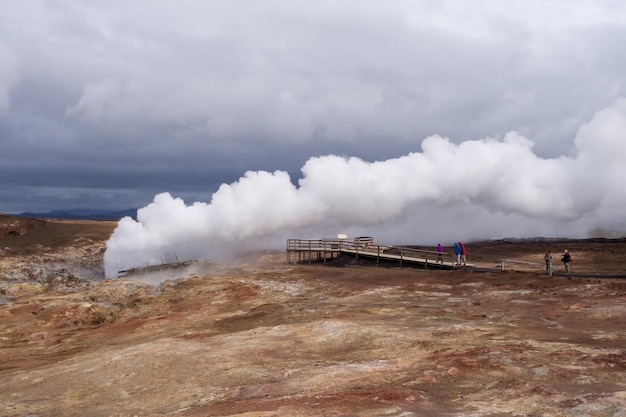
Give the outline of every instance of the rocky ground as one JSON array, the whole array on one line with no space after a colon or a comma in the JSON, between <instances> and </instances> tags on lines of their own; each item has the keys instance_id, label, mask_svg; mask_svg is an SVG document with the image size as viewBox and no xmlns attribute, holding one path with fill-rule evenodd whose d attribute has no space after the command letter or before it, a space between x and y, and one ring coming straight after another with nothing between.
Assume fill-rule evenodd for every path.
<instances>
[{"instance_id":1,"label":"rocky ground","mask_svg":"<svg viewBox=\"0 0 626 417\"><path fill-rule=\"evenodd\" d=\"M284 253L253 254L234 265L199 263L164 275L102 280L102 254L114 223L37 221L16 226L16 219L0 216L0 251L0 416L406 416L626 416L626 278L626 242L622 240L505 240L467 244L469 260L482 269L499 268L505 258L506 272L478 272L474 269L443 271L357 264L350 258L326 264L288 264ZM565 276L560 265L552 278L543 272L543 253L548 246L558 257L565 247L574 254L573 276Z\"/></svg>"}]
</instances>

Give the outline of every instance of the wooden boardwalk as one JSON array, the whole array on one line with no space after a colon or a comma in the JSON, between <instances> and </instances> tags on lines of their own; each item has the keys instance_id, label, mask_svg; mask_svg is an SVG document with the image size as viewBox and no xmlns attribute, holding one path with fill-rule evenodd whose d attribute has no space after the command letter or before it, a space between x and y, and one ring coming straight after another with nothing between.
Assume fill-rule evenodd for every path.
<instances>
[{"instance_id":1,"label":"wooden boardwalk","mask_svg":"<svg viewBox=\"0 0 626 417\"><path fill-rule=\"evenodd\" d=\"M121 278L134 275L139 275L158 271L162 271L171 270L184 267L191 265L195 261L183 261L181 262L177 261L177 262L157 264L155 265L149 265L141 267L136 267L124 270L118 271L118 278Z\"/></svg>"},{"instance_id":2,"label":"wooden boardwalk","mask_svg":"<svg viewBox=\"0 0 626 417\"><path fill-rule=\"evenodd\" d=\"M374 244L372 237L358 237L353 239L330 238L326 239L287 239L287 262L291 263L314 262L326 262L342 255L354 256L357 260L361 258L374 259L377 264L383 262L397 262L398 266L407 265L416 265L428 268L451 269L455 268L454 255L443 252L442 261L438 261L438 253L434 251L412 247L405 247ZM466 267L472 267L469 263Z\"/></svg>"}]
</instances>

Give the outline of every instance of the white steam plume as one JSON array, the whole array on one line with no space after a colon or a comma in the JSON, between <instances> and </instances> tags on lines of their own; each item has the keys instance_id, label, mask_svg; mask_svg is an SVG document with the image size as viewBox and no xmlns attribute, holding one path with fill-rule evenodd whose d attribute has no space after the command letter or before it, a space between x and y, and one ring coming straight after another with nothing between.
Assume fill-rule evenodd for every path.
<instances>
[{"instance_id":1,"label":"white steam plume","mask_svg":"<svg viewBox=\"0 0 626 417\"><path fill-rule=\"evenodd\" d=\"M592 231L600 229L621 233L626 230L626 188L622 183L626 169L626 98L595 114L592 120L579 129L571 154L552 159L545 159L533 154L533 142L514 132L508 133L504 138L467 141L457 145L442 137L432 136L423 140L421 152L383 161L371 162L332 155L312 158L305 163L298 187L294 186L286 172L248 172L235 183L222 185L208 204L200 202L189 205L167 193L157 195L152 203L138 211L137 220L123 218L108 242L105 257L105 275L110 278L125 268L178 260L222 258L239 250L284 248L287 237L310 238L332 237L339 233L373 236L382 243L435 245L457 241L509 236L524 237L538 236L587 237Z\"/></svg>"}]
</instances>

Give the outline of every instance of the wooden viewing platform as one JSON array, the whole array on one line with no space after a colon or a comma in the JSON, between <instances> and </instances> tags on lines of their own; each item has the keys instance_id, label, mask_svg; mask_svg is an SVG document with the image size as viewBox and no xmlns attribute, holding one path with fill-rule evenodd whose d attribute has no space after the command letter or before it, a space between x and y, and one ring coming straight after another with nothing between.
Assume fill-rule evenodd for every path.
<instances>
[{"instance_id":1,"label":"wooden viewing platform","mask_svg":"<svg viewBox=\"0 0 626 417\"><path fill-rule=\"evenodd\" d=\"M438 253L434 251L411 247L394 246L375 244L372 237L359 237L352 239L331 238L319 239L287 239L287 263L316 262L326 262L342 255L348 255L355 256L357 260L361 257L375 259L377 264L383 261L395 261L400 265L407 264L419 265L425 267L451 269L455 267L454 255L446 252L442 253L442 261L438 263Z\"/></svg>"}]
</instances>

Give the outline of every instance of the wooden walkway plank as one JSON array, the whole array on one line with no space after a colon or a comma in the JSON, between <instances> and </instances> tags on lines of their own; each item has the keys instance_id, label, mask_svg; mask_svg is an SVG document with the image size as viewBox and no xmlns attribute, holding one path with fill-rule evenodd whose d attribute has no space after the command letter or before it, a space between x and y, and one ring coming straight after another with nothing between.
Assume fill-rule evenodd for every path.
<instances>
[{"instance_id":1,"label":"wooden walkway plank","mask_svg":"<svg viewBox=\"0 0 626 417\"><path fill-rule=\"evenodd\" d=\"M373 244L373 238L367 237L360 237L352 240L344 239L287 239L287 254L288 262L292 262L292 255L297 255L297 262L306 262L321 261L326 262L328 258L332 259L342 254L351 255L357 257L361 256L375 259L379 261L398 261L400 265L404 263L422 265L426 268L430 267L452 269L456 266L454 261L437 262L438 253L434 251L411 247L396 247L388 245ZM473 267L469 264L464 267ZM449 254L443 253L444 257Z\"/></svg>"}]
</instances>

